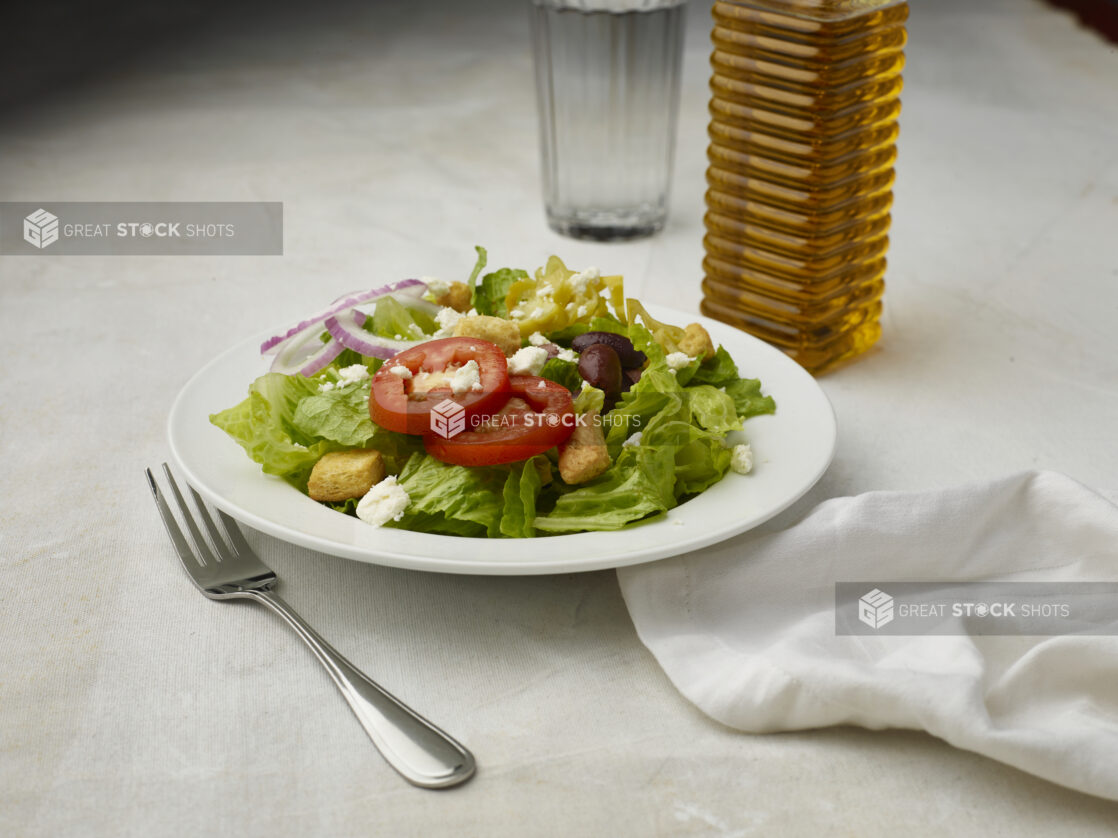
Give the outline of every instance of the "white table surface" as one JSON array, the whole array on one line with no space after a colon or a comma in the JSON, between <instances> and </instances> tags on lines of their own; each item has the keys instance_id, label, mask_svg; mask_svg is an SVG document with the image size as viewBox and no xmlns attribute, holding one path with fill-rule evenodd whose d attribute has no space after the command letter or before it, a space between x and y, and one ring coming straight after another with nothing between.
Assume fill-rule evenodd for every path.
<instances>
[{"instance_id":1,"label":"white table surface","mask_svg":"<svg viewBox=\"0 0 1118 838\"><path fill-rule=\"evenodd\" d=\"M0 197L6 200L283 200L286 209L284 257L9 257L0 259L0 339L5 365L0 414L0 634L0 834L13 836L316 835L875 835L914 834L1113 835L1118 805L1067 791L918 733L838 729L773 736L742 735L710 721L678 695L634 633L612 572L532 578L453 577L394 570L323 556L252 534L251 542L284 579L283 594L347 656L474 748L482 767L471 784L442 794L411 789L382 762L311 658L276 618L248 606L214 605L192 590L176 566L142 478L142 468L167 458L163 424L173 395L195 369L242 336L298 316L341 291L413 274L460 278L472 265L472 244L487 244L494 264L536 266L551 252L625 274L630 291L693 311L699 301L708 41L706 8L692 4L673 209L666 232L651 241L615 246L568 242L544 228L538 187L536 129L523 3L313 6L240 27L51 101L0 128ZM935 487L1035 467L1057 469L1099 489L1118 487L1118 54L1068 15L1031 0L926 0L913 9L884 337L877 352L821 381L840 418L838 458L816 489L776 523L788 526L820 499L874 489Z\"/></svg>"}]
</instances>

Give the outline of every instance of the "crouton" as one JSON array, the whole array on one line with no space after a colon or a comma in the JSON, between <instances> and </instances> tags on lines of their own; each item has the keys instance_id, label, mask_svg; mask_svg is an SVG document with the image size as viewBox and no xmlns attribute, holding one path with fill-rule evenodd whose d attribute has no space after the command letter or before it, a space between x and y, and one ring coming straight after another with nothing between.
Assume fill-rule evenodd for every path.
<instances>
[{"instance_id":1,"label":"crouton","mask_svg":"<svg viewBox=\"0 0 1118 838\"><path fill-rule=\"evenodd\" d=\"M596 412L583 415L568 440L559 447L559 470L561 478L568 484L574 485L588 481L598 476L608 469L611 462L602 429L598 422Z\"/></svg>"},{"instance_id":2,"label":"crouton","mask_svg":"<svg viewBox=\"0 0 1118 838\"><path fill-rule=\"evenodd\" d=\"M481 315L463 316L454 327L454 336L474 337L491 342L500 347L506 356L514 354L521 348L521 335L519 326L515 322L496 317Z\"/></svg>"},{"instance_id":3,"label":"crouton","mask_svg":"<svg viewBox=\"0 0 1118 838\"><path fill-rule=\"evenodd\" d=\"M308 493L311 498L317 501L339 502L364 496L372 486L380 482L385 477L385 467L380 451L356 449L327 453L316 462L309 478Z\"/></svg>"},{"instance_id":4,"label":"crouton","mask_svg":"<svg viewBox=\"0 0 1118 838\"><path fill-rule=\"evenodd\" d=\"M706 360L712 358L715 353L715 348L708 332L703 326L697 323L691 323L685 327L683 336L679 342L679 350L692 357L700 357Z\"/></svg>"},{"instance_id":5,"label":"crouton","mask_svg":"<svg viewBox=\"0 0 1118 838\"><path fill-rule=\"evenodd\" d=\"M467 312L471 307L471 292L469 286L462 282L455 281L449 284L447 291L435 300L438 305L451 308L459 312Z\"/></svg>"}]
</instances>

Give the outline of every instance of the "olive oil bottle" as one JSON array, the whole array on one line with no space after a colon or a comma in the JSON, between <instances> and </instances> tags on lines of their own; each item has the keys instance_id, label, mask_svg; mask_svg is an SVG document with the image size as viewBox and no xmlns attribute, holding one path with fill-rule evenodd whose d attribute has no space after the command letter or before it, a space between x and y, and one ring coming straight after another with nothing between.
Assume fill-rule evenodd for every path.
<instances>
[{"instance_id":1,"label":"olive oil bottle","mask_svg":"<svg viewBox=\"0 0 1118 838\"><path fill-rule=\"evenodd\" d=\"M702 312L739 327L783 349L811 372L820 372L862 353L879 339L906 34L907 4L902 0L717 0L713 7L712 91Z\"/></svg>"}]
</instances>

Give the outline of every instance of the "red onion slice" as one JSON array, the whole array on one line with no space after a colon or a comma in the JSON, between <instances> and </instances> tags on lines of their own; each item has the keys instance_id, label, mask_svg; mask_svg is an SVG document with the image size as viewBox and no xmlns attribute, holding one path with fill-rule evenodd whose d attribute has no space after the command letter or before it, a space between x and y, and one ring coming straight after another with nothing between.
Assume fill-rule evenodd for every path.
<instances>
[{"instance_id":1,"label":"red onion slice","mask_svg":"<svg viewBox=\"0 0 1118 838\"><path fill-rule=\"evenodd\" d=\"M305 347L309 339L318 340L318 333L311 333L302 340L288 342L276 356L269 371L289 375L300 374L306 377L312 376L328 365L339 356L345 347L333 338L314 350L307 356Z\"/></svg>"},{"instance_id":2,"label":"red onion slice","mask_svg":"<svg viewBox=\"0 0 1118 838\"><path fill-rule=\"evenodd\" d=\"M336 300L330 306L303 320L289 329L284 334L271 337L262 344L260 350L262 354L273 354L281 350L282 345L311 328L355 306L390 294L399 293L417 301L427 288L426 284L417 279L407 279L375 289L344 295Z\"/></svg>"},{"instance_id":3,"label":"red onion slice","mask_svg":"<svg viewBox=\"0 0 1118 838\"><path fill-rule=\"evenodd\" d=\"M376 357L387 360L393 357L400 352L415 345L419 341L386 339L368 333L357 324L364 322L365 315L355 311L328 318L325 322L326 328L333 338L345 347L358 352L363 355Z\"/></svg>"}]
</instances>

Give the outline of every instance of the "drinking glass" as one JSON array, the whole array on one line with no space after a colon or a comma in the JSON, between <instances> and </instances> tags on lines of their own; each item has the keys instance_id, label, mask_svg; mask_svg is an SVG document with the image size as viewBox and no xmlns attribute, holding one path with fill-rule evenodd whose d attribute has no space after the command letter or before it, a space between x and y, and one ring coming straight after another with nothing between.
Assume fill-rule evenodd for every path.
<instances>
[{"instance_id":1,"label":"drinking glass","mask_svg":"<svg viewBox=\"0 0 1118 838\"><path fill-rule=\"evenodd\" d=\"M542 174L546 215L551 228L565 236L603 241L631 239L651 235L663 228L667 212L677 116L686 0L533 0L532 33L540 127Z\"/></svg>"}]
</instances>

